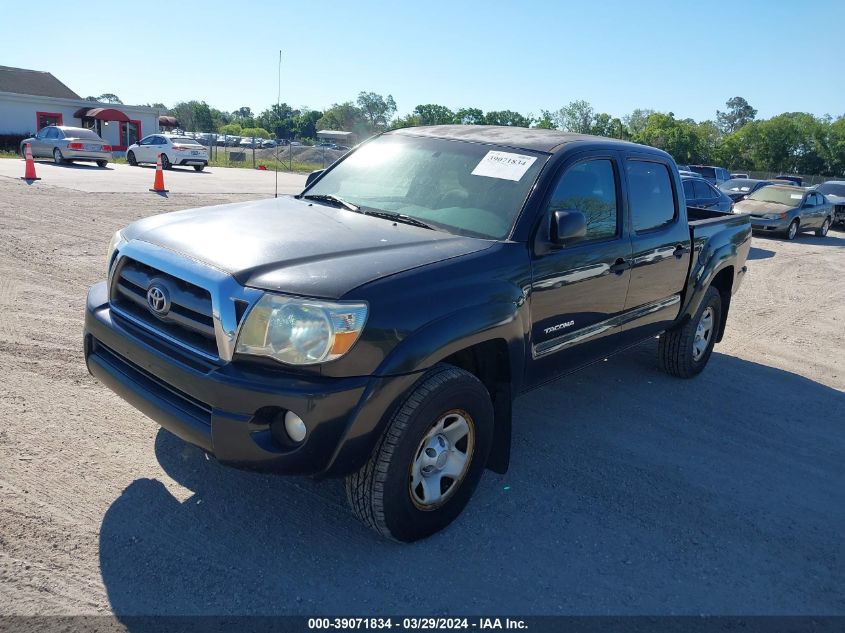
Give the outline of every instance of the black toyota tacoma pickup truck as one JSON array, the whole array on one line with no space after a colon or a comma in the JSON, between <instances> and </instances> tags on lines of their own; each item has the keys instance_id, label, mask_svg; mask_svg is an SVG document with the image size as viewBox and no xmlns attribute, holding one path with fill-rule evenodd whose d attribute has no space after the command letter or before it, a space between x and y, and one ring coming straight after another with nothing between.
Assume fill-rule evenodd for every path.
<instances>
[{"instance_id":1,"label":"black toyota tacoma pickup truck","mask_svg":"<svg viewBox=\"0 0 845 633\"><path fill-rule=\"evenodd\" d=\"M485 468L504 473L509 463L513 398L566 373L659 334L659 363L671 374L685 379L700 373L723 334L732 298L743 278L751 233L749 217L687 208L677 168L669 155L656 149L615 140L536 129L471 126L435 126L393 131L367 142L325 170L311 175L301 195L162 214L141 220L115 233L109 250L108 279L89 289L83 351L91 374L171 432L229 465L284 473L345 477L349 503L358 518L381 534L404 542L422 538L448 525L465 507ZM550 421L561 421L559 412L549 411Z\"/></svg>"}]
</instances>

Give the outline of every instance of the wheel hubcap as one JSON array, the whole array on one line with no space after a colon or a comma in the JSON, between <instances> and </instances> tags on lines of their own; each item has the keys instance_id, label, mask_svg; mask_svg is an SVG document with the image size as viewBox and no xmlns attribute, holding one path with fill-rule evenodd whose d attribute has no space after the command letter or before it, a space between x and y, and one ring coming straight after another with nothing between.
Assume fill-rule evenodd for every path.
<instances>
[{"instance_id":1,"label":"wheel hubcap","mask_svg":"<svg viewBox=\"0 0 845 633\"><path fill-rule=\"evenodd\" d=\"M417 507L423 510L432 510L442 505L456 492L465 476L472 458L474 447L474 426L471 418L467 412L460 410L454 410L446 413L435 423L419 444L414 461L411 466L409 487L412 500Z\"/></svg>"},{"instance_id":2,"label":"wheel hubcap","mask_svg":"<svg viewBox=\"0 0 845 633\"><path fill-rule=\"evenodd\" d=\"M790 225L789 231L789 235L790 239L794 238L797 232L797 225L793 223L793 224Z\"/></svg>"},{"instance_id":3,"label":"wheel hubcap","mask_svg":"<svg viewBox=\"0 0 845 633\"><path fill-rule=\"evenodd\" d=\"M824 236L828 233L829 227L829 223L826 219L822 227L822 235Z\"/></svg>"},{"instance_id":4,"label":"wheel hubcap","mask_svg":"<svg viewBox=\"0 0 845 633\"><path fill-rule=\"evenodd\" d=\"M714 312L712 307L707 307L701 316L697 325L693 343L693 360L698 361L702 358L706 351L711 340L713 329Z\"/></svg>"}]
</instances>

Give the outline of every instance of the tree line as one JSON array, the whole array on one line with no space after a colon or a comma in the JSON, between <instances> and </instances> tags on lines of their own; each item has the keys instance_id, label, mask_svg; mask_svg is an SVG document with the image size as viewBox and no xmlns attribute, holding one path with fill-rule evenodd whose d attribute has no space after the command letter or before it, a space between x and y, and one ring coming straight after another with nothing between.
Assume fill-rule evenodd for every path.
<instances>
[{"instance_id":1,"label":"tree line","mask_svg":"<svg viewBox=\"0 0 845 633\"><path fill-rule=\"evenodd\" d=\"M480 125L501 125L552 129L617 138L650 145L668 151L679 163L720 165L735 171L773 171L830 176L845 176L845 117L817 116L801 112L788 112L766 119L757 119L757 111L742 97L729 98L724 111L717 110L713 119L699 122L689 118L678 118L671 112L639 109L620 117L597 111L585 100L576 100L556 110L541 110L537 116L509 110L487 111L473 107L452 108L439 104L420 104L405 116L397 116L397 106L392 96L362 91L355 100L334 104L325 110L306 108L296 109L285 103L274 105L255 115L248 106L229 112L216 109L201 101L182 102L166 110L187 130L248 136L307 139L315 139L319 129L350 131L362 139L385 130L412 126L447 124Z\"/></svg>"}]
</instances>

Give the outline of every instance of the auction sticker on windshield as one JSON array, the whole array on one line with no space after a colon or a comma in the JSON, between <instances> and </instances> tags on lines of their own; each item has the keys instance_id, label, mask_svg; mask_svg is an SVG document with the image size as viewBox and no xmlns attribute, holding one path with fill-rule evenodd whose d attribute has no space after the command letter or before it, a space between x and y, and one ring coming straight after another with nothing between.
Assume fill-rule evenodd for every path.
<instances>
[{"instance_id":1,"label":"auction sticker on windshield","mask_svg":"<svg viewBox=\"0 0 845 633\"><path fill-rule=\"evenodd\" d=\"M495 151L489 151L481 160L471 173L473 175L490 177L515 181L519 181L536 160L536 157L507 152Z\"/></svg>"}]
</instances>

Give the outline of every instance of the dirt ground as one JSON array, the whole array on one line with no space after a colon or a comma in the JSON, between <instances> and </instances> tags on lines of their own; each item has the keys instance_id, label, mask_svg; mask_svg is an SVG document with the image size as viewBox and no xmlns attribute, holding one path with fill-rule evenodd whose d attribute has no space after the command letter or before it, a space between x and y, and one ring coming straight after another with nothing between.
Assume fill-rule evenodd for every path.
<instances>
[{"instance_id":1,"label":"dirt ground","mask_svg":"<svg viewBox=\"0 0 845 633\"><path fill-rule=\"evenodd\" d=\"M733 303L727 333L703 375L689 382L670 379L656 368L654 345L648 343L530 394L516 403L512 468L506 476L487 472L465 514L449 530L407 547L380 541L347 513L340 483L260 475L223 468L148 420L89 376L81 354L82 314L87 286L104 277L106 244L115 229L152 213L261 197L230 195L88 193L0 178L0 614L305 614L376 615L385 613L634 614L845 614L845 310L845 233L832 231L826 240L805 234L794 242L754 238L747 278Z\"/></svg>"}]
</instances>

